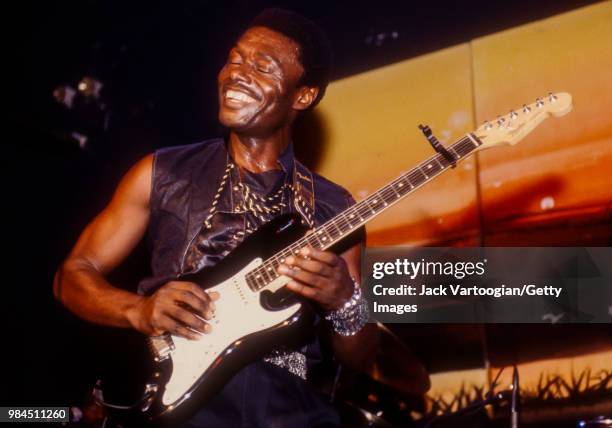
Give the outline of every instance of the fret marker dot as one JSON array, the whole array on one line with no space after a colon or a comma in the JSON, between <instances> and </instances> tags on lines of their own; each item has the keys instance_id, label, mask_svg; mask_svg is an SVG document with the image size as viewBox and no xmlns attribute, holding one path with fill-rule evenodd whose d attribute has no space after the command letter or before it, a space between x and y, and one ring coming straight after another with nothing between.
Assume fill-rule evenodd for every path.
<instances>
[{"instance_id":1,"label":"fret marker dot","mask_svg":"<svg viewBox=\"0 0 612 428\"><path fill-rule=\"evenodd\" d=\"M398 186L399 187L403 187L403 183L399 183Z\"/></svg>"},{"instance_id":2,"label":"fret marker dot","mask_svg":"<svg viewBox=\"0 0 612 428\"><path fill-rule=\"evenodd\" d=\"M324 241L328 240L326 239L328 238L324 236L322 239Z\"/></svg>"},{"instance_id":3,"label":"fret marker dot","mask_svg":"<svg viewBox=\"0 0 612 428\"><path fill-rule=\"evenodd\" d=\"M376 203L378 202L377 199L375 199L371 202Z\"/></svg>"},{"instance_id":4,"label":"fret marker dot","mask_svg":"<svg viewBox=\"0 0 612 428\"><path fill-rule=\"evenodd\" d=\"M430 165L429 163L427 167L429 168L427 169L429 169L433 168L432 167L431 163Z\"/></svg>"}]
</instances>

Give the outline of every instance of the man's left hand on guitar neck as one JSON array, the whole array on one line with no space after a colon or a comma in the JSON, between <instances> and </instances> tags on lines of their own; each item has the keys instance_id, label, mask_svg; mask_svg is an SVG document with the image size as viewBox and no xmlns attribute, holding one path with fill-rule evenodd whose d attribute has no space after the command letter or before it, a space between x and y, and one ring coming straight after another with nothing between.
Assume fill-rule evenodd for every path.
<instances>
[{"instance_id":1,"label":"man's left hand on guitar neck","mask_svg":"<svg viewBox=\"0 0 612 428\"><path fill-rule=\"evenodd\" d=\"M299 256L289 256L278 272L293 279L287 285L288 289L309 299L315 301L324 311L330 311L338 309L351 298L354 288L354 283L345 260L341 257L332 252L319 250L308 247L302 249Z\"/></svg>"}]
</instances>

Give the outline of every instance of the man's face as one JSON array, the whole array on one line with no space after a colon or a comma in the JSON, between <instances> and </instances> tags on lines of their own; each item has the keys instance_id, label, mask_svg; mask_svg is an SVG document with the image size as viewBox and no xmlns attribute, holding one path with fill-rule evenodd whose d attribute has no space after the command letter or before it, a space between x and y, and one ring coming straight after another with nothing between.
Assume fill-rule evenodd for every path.
<instances>
[{"instance_id":1,"label":"man's face","mask_svg":"<svg viewBox=\"0 0 612 428\"><path fill-rule=\"evenodd\" d=\"M247 30L230 51L227 62L218 75L218 85L220 109L219 118L221 123L234 131L262 136L274 131L290 123L295 113L295 106L299 97L298 84L303 72L303 68L299 60L299 47L296 42L279 33L264 27L254 27Z\"/></svg>"}]
</instances>

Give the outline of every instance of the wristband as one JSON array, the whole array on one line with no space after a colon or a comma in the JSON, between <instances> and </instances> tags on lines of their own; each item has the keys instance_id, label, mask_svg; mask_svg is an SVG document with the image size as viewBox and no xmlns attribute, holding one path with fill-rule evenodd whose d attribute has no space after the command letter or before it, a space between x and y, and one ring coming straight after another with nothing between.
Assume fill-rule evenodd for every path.
<instances>
[{"instance_id":1,"label":"wristband","mask_svg":"<svg viewBox=\"0 0 612 428\"><path fill-rule=\"evenodd\" d=\"M359 332L365 325L369 318L369 311L367 301L363 296L361 292L360 286L353 278L354 284L354 289L353 294L349 300L340 308L329 312L325 315L325 319L331 323L334 331L342 336L352 336Z\"/></svg>"}]
</instances>

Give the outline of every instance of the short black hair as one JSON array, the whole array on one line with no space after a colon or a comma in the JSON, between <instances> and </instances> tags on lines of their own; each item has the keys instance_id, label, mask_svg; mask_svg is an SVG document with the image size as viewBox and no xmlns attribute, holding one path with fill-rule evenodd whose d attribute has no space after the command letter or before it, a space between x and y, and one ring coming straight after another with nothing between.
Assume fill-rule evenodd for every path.
<instances>
[{"instance_id":1,"label":"short black hair","mask_svg":"<svg viewBox=\"0 0 612 428\"><path fill-rule=\"evenodd\" d=\"M332 65L332 52L330 42L323 30L311 20L297 13L288 10L277 8L264 9L250 24L249 28L258 26L265 27L282 34L296 42L300 48L300 59L304 72L300 84L308 86L315 86L319 88L317 97L309 108L316 106L322 98L324 94L331 77Z\"/></svg>"}]
</instances>

